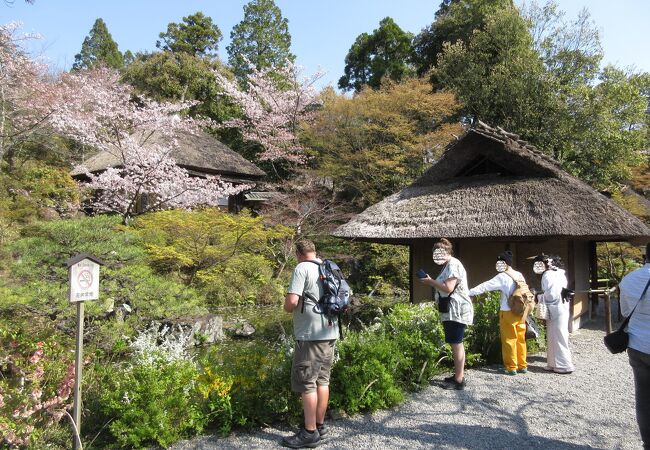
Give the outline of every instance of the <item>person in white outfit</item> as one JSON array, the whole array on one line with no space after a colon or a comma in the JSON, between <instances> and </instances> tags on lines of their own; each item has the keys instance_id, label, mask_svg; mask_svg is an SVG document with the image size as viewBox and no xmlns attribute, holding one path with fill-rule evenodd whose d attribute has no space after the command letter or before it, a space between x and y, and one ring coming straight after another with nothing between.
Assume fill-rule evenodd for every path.
<instances>
[{"instance_id":1,"label":"person in white outfit","mask_svg":"<svg viewBox=\"0 0 650 450\"><path fill-rule=\"evenodd\" d=\"M536 295L537 302L546 304L548 312L548 317L546 321L547 343L547 361L546 370L564 374L572 373L575 369L572 360L572 356L569 346L569 333L568 329L570 314L570 301L562 295L566 290L568 283L565 272L561 267L561 260L558 256L552 257L543 254L536 257L533 264L533 272L542 275L541 286L543 292Z\"/></svg>"}]
</instances>

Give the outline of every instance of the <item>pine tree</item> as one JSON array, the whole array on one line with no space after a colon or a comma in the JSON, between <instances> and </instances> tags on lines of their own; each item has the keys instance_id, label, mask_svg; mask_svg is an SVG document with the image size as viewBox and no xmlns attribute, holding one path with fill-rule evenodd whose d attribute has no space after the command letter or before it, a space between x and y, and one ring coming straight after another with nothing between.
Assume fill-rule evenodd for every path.
<instances>
[{"instance_id":1,"label":"pine tree","mask_svg":"<svg viewBox=\"0 0 650 450\"><path fill-rule=\"evenodd\" d=\"M101 65L117 69L121 69L124 64L123 54L119 51L117 43L113 39L104 21L99 17L95 22L88 35L83 41L80 53L75 56L75 61L72 67L73 71L92 68L97 65Z\"/></svg>"}]
</instances>

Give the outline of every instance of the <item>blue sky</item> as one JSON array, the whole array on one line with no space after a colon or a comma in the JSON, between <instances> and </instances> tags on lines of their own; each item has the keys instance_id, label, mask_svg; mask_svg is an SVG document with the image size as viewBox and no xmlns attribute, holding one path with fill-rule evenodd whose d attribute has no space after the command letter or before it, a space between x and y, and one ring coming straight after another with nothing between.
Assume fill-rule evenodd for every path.
<instances>
[{"instance_id":1,"label":"blue sky","mask_svg":"<svg viewBox=\"0 0 650 450\"><path fill-rule=\"evenodd\" d=\"M54 69L62 70L70 68L83 40L98 17L103 18L121 51L130 50L134 52L154 49L158 34L166 29L168 23L181 21L184 16L200 11L212 17L225 35L218 52L225 61L231 28L243 19L243 7L248 0L36 0L34 5L25 4L23 0L16 0L12 6L6 6L0 1L0 24L15 20L23 22L24 31L38 32L45 37L32 47L32 51L45 54ZM288 20L292 40L292 51L307 73L313 73L319 66L327 72L320 83L321 87L328 84L335 86L343 71L345 55L357 36L363 32L372 32L383 18L390 15L403 30L417 33L431 22L441 0L275 0ZM575 17L580 9L586 6L600 30L605 53L605 61L623 67L634 66L637 70L650 72L650 51L647 44L650 40L647 30L650 19L650 0L559 0L560 9L566 11L569 17Z\"/></svg>"}]
</instances>

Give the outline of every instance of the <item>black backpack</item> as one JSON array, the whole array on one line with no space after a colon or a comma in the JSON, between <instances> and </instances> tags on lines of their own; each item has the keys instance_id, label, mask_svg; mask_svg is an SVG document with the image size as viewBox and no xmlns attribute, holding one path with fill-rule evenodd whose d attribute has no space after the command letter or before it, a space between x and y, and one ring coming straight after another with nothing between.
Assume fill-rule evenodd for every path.
<instances>
[{"instance_id":1,"label":"black backpack","mask_svg":"<svg viewBox=\"0 0 650 450\"><path fill-rule=\"evenodd\" d=\"M328 322L331 327L333 320L338 320L340 334L343 338L340 316L348 311L350 302L350 289L348 284L344 277L342 272L335 262L326 259L321 262L310 260L309 262L316 264L319 268L319 278L323 285L323 294L320 299L310 298L317 303L319 312L328 318ZM304 300L303 302L301 312L304 312Z\"/></svg>"}]
</instances>

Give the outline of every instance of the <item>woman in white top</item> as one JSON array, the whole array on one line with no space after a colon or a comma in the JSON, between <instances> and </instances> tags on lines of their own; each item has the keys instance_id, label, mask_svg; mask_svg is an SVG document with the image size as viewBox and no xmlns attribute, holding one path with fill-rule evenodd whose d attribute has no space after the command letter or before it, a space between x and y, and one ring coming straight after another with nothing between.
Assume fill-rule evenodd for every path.
<instances>
[{"instance_id":1,"label":"woman in white top","mask_svg":"<svg viewBox=\"0 0 650 450\"><path fill-rule=\"evenodd\" d=\"M536 295L537 302L546 304L549 316L546 320L547 342L547 363L544 369L558 373L567 374L575 370L569 345L569 333L568 329L570 313L570 302L568 298L563 298L562 293L567 287L568 282L564 271L561 267L561 260L558 256L552 257L543 254L536 257L533 264L533 272L542 275L541 286L543 292Z\"/></svg>"},{"instance_id":2,"label":"woman in white top","mask_svg":"<svg viewBox=\"0 0 650 450\"><path fill-rule=\"evenodd\" d=\"M421 282L432 287L436 290L440 314L445 333L445 341L451 346L455 372L453 376L445 378L443 388L461 390L465 387L464 369L465 353L463 341L466 326L473 324L473 306L468 294L468 289L466 272L461 262L452 256L452 245L449 240L442 238L433 245L433 260L438 265L444 265L439 275L434 279L422 271L418 271L418 276Z\"/></svg>"}]
</instances>

